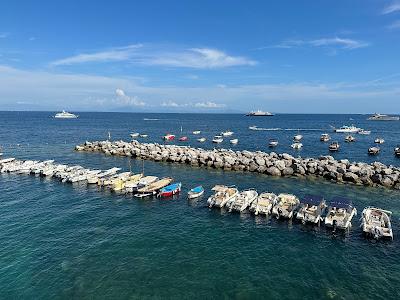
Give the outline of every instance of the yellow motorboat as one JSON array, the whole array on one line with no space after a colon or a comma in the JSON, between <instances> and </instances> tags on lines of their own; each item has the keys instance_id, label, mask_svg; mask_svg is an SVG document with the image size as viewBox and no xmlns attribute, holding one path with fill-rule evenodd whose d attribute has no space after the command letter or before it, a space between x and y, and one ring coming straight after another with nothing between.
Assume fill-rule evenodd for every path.
<instances>
[{"instance_id":1,"label":"yellow motorboat","mask_svg":"<svg viewBox=\"0 0 400 300\"><path fill-rule=\"evenodd\" d=\"M124 189L125 189L126 186L130 186L131 184L135 184L141 179L143 175L141 174L136 174L129 177L123 178L125 177L116 179L113 183L112 190L115 191L120 191Z\"/></svg>"}]
</instances>

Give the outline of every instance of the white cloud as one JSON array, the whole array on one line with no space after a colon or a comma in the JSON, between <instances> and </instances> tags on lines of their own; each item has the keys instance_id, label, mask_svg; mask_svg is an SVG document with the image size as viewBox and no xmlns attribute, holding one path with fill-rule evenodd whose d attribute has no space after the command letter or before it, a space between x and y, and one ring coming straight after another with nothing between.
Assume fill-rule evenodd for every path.
<instances>
[{"instance_id":1,"label":"white cloud","mask_svg":"<svg viewBox=\"0 0 400 300\"><path fill-rule=\"evenodd\" d=\"M92 62L106 62L125 61L134 64L139 64L153 66L179 67L182 68L211 69L238 66L252 66L256 64L256 61L240 56L231 56L220 50L207 48L197 48L169 51L163 49L159 49L149 46L144 46L140 44L125 47L113 48L109 50L92 53L88 53L80 54L51 62L51 66L71 65Z\"/></svg>"},{"instance_id":2,"label":"white cloud","mask_svg":"<svg viewBox=\"0 0 400 300\"><path fill-rule=\"evenodd\" d=\"M321 47L338 49L347 50L351 50L365 47L369 46L369 43L363 41L345 38L335 37L330 38L323 38L311 40L294 39L290 40L286 40L281 43L277 45L266 47L261 47L256 49L260 50L270 48L279 48L288 49L300 47Z\"/></svg>"},{"instance_id":3,"label":"white cloud","mask_svg":"<svg viewBox=\"0 0 400 300\"><path fill-rule=\"evenodd\" d=\"M124 90L117 88L115 91L117 98L117 103L124 106L144 106L147 104L141 100L136 96L131 97L126 95L124 91Z\"/></svg>"},{"instance_id":4,"label":"white cloud","mask_svg":"<svg viewBox=\"0 0 400 300\"><path fill-rule=\"evenodd\" d=\"M166 107L173 107L175 108L185 106L180 104L179 104L173 101L165 101L161 103L161 106Z\"/></svg>"},{"instance_id":5,"label":"white cloud","mask_svg":"<svg viewBox=\"0 0 400 300\"><path fill-rule=\"evenodd\" d=\"M393 30L400 29L400 20L396 20L398 21L395 21L391 24L387 26L388 29Z\"/></svg>"},{"instance_id":6,"label":"white cloud","mask_svg":"<svg viewBox=\"0 0 400 300\"><path fill-rule=\"evenodd\" d=\"M121 61L125 61L130 59L135 51L143 45L140 44L134 44L136 45L131 45L124 47L114 48L109 50L92 53L88 54L89 53L80 54L55 61L51 63L52 66L69 65L85 63L92 62L104 62Z\"/></svg>"},{"instance_id":7,"label":"white cloud","mask_svg":"<svg viewBox=\"0 0 400 300\"><path fill-rule=\"evenodd\" d=\"M207 101L206 102L202 102L196 103L195 102L194 107L201 108L222 108L227 106L224 104L218 104L213 102Z\"/></svg>"},{"instance_id":8,"label":"white cloud","mask_svg":"<svg viewBox=\"0 0 400 300\"><path fill-rule=\"evenodd\" d=\"M395 1L390 4L384 7L383 11L382 9L382 14L390 14L395 12L400 11L400 1Z\"/></svg>"}]
</instances>

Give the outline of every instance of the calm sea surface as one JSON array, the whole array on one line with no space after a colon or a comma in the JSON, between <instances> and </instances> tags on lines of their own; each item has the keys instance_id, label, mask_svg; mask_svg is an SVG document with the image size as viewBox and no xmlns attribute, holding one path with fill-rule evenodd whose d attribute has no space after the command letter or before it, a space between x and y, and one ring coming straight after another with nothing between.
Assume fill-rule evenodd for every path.
<instances>
[{"instance_id":1,"label":"calm sea surface","mask_svg":"<svg viewBox=\"0 0 400 300\"><path fill-rule=\"evenodd\" d=\"M0 174L0 299L94 299L181 298L300 299L400 299L400 191L332 184L321 180L276 178L250 173L230 172L145 161L145 173L161 176L172 176L184 184L182 196L169 200L138 200L128 196L114 194L84 185L72 185L26 175ZM143 166L141 161L120 157L110 157L95 153L78 153L73 151L74 146L87 140L104 140L110 131L113 139L128 139L131 131L149 134L147 141L161 141L160 137L168 132L188 136L190 145L199 146L191 132L198 129L209 140L217 133L230 128L240 143L234 149L269 150L266 145L269 138L278 138L280 143L275 152L314 157L327 153L328 144L319 142L320 133L329 132L343 147L334 157L367 162L377 160L399 167L400 159L393 156L393 149L400 140L400 122L370 122L365 115L278 115L271 118L251 118L239 115L161 114L81 113L77 120L55 120L49 112L0 112L0 144L5 157L11 156L23 159L54 159L59 162L103 169L116 166L139 172ZM235 184L240 188L255 188L260 191L287 192L301 196L308 193L323 194L327 199L340 194L352 199L359 212L367 205L376 205L393 211L394 242L366 240L361 233L357 216L353 221L353 227L348 235L334 235L329 230L247 214L231 214L216 209L210 210L205 206L210 187L218 183ZM344 134L333 134L331 127L352 124L372 131L370 136L356 136L357 142L349 144L344 143ZM201 183L208 189L205 198L189 202L185 196L187 189ZM367 150L377 136L385 138L379 157L368 157ZM292 137L299 133L304 136L304 149L295 153L290 147ZM252 131L247 128L252 124L269 130ZM208 141L200 146L207 148L215 147ZM231 147L227 141L219 147Z\"/></svg>"}]
</instances>

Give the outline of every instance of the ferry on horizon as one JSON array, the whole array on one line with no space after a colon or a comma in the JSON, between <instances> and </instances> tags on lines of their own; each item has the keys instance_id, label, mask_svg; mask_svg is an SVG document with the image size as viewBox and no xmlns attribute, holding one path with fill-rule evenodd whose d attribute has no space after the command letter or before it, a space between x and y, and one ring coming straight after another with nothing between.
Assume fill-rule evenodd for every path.
<instances>
[{"instance_id":1,"label":"ferry on horizon","mask_svg":"<svg viewBox=\"0 0 400 300\"><path fill-rule=\"evenodd\" d=\"M275 115L270 112L266 112L259 110L255 111L252 111L246 114L246 116L273 116Z\"/></svg>"},{"instance_id":2,"label":"ferry on horizon","mask_svg":"<svg viewBox=\"0 0 400 300\"><path fill-rule=\"evenodd\" d=\"M78 118L78 115L76 115L72 113L66 112L64 109L61 113L57 113L54 117L54 118L71 119Z\"/></svg>"},{"instance_id":3,"label":"ferry on horizon","mask_svg":"<svg viewBox=\"0 0 400 300\"><path fill-rule=\"evenodd\" d=\"M400 117L398 116L392 116L384 114L376 113L375 114L371 116L366 120L381 121L399 121L400 119Z\"/></svg>"}]
</instances>

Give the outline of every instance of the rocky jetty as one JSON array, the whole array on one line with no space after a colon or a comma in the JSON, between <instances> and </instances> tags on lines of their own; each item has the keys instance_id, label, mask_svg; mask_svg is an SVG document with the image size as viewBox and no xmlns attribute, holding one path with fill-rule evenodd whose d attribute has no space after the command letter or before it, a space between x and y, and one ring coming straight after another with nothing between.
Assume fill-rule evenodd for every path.
<instances>
[{"instance_id":1,"label":"rocky jetty","mask_svg":"<svg viewBox=\"0 0 400 300\"><path fill-rule=\"evenodd\" d=\"M194 166L201 166L227 170L257 172L273 176L298 177L316 177L339 183L347 183L368 186L381 186L391 188L400 189L400 167L388 166L378 162L369 164L360 162L351 162L345 159L336 160L331 156L322 156L318 158L296 158L288 154L267 153L259 151L235 151L228 149L214 149L210 150L199 148L194 148L187 146L167 145L155 143L141 143L135 140L131 142L117 141L99 141L89 142L76 146L75 151L101 152L107 155L114 155L125 156L149 160L186 164Z\"/></svg>"}]
</instances>

